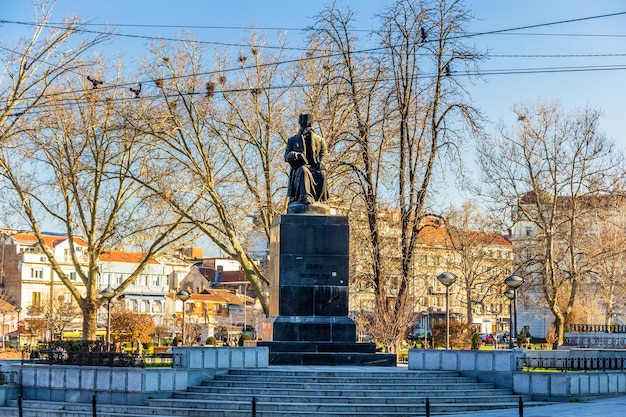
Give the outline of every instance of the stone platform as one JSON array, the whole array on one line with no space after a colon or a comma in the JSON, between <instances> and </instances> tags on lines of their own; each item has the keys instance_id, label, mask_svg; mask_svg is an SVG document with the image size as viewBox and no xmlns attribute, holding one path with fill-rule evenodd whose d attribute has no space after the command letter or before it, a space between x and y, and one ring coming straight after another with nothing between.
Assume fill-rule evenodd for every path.
<instances>
[{"instance_id":1,"label":"stone platform","mask_svg":"<svg viewBox=\"0 0 626 417\"><path fill-rule=\"evenodd\" d=\"M264 326L263 341L258 342L257 346L268 346L270 354L269 363L275 365L362 365L396 366L396 355L375 354L375 345L356 343L356 325L348 315L349 245L349 229L347 216L335 216L288 214L277 218L272 226L270 253L271 264L270 287L270 314Z\"/></svg>"}]
</instances>

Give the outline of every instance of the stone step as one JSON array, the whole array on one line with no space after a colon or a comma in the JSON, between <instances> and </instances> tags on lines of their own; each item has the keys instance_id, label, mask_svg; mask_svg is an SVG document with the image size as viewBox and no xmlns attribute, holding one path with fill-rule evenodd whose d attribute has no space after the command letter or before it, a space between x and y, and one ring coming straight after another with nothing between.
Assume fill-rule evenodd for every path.
<instances>
[{"instance_id":1,"label":"stone step","mask_svg":"<svg viewBox=\"0 0 626 417\"><path fill-rule=\"evenodd\" d=\"M299 389L315 391L328 390L326 391L356 390L365 388L369 391L391 391L397 388L399 384L389 383L378 384L346 383L337 382L333 383L298 382L250 381L244 381L212 380L203 382L201 387L192 387L196 391L202 387L210 388L219 387L234 387L264 389ZM404 389L423 390L470 390L476 388L495 388L495 384L466 381L467 382L449 383L415 383L409 382L401 384Z\"/></svg>"},{"instance_id":2,"label":"stone step","mask_svg":"<svg viewBox=\"0 0 626 417\"><path fill-rule=\"evenodd\" d=\"M419 371L409 370L405 368L394 368L392 371L387 368L373 368L355 367L354 371L345 369L333 371L331 367L292 367L272 366L267 368L231 369L227 375L232 376L244 375L247 376L262 376L266 377L271 376L272 378L285 376L304 377L362 378L392 378L415 379L424 378L457 377L462 375L459 372L453 371Z\"/></svg>"},{"instance_id":3,"label":"stone step","mask_svg":"<svg viewBox=\"0 0 626 417\"><path fill-rule=\"evenodd\" d=\"M327 367L303 368L270 367L263 369L232 371L228 374L175 393L172 398L146 400L146 405L136 406L97 404L97 417L145 417L149 416L172 417L251 417L254 400L257 417L341 417L345 416L376 417L425 416L425 400L429 398L432 414L452 414L464 412L518 407L519 397L508 390L496 388L493 384L480 383L474 378L463 377L454 372L414 372L403 369L376 371L372 368L338 369L334 372ZM25 400L23 417L92 417L91 403L60 403ZM12 417L17 416L17 401L9 401L6 407L0 407L0 416ZM526 407L544 403L535 403L524 397Z\"/></svg>"},{"instance_id":4,"label":"stone step","mask_svg":"<svg viewBox=\"0 0 626 417\"><path fill-rule=\"evenodd\" d=\"M426 392L422 395L403 395L397 392L390 393L386 396L363 395L359 396L345 395L334 395L320 392L316 395L307 395L303 392L295 394L289 393L285 394L267 393L232 393L228 394L218 393L221 401L238 401L242 398L248 397L251 401L252 397L261 402L290 403L294 402L309 403L334 403L339 402L353 404L422 404L428 398L439 403L471 403L484 402L482 403L515 401L520 397L510 392L501 392L494 396L493 392L469 392L462 396L440 393L435 394ZM160 400L151 400L150 404L161 404L165 402L177 400L180 404L187 402L206 399L206 394L194 393L176 393L173 399Z\"/></svg>"},{"instance_id":5,"label":"stone step","mask_svg":"<svg viewBox=\"0 0 626 417\"><path fill-rule=\"evenodd\" d=\"M459 390L439 391L431 391L425 390L417 392L400 389L373 392L366 389L353 390L337 392L338 391L317 391L314 393L308 390L300 390L278 389L269 388L264 390L249 388L215 388L211 390L198 390L181 391L174 393L174 398L203 398L208 394L219 395L220 398L227 398L227 396L243 396L256 397L267 396L299 398L303 396L310 398L329 397L336 397L348 399L354 399L355 401L372 400L376 401L390 397L397 398L436 398L453 396L460 399L471 397L492 398L496 396L502 396L513 395L510 389L480 389L468 391Z\"/></svg>"},{"instance_id":6,"label":"stone step","mask_svg":"<svg viewBox=\"0 0 626 417\"><path fill-rule=\"evenodd\" d=\"M334 384L339 383L362 384L370 384L374 385L381 384L403 384L407 382L408 376L387 376L383 377L373 376L354 377L342 376L272 376L272 382L281 383L323 383ZM447 376L410 378L416 384L426 384L435 381L441 384L473 382L476 378L459 376ZM267 381L267 376L263 375L231 375L225 376L221 375L216 377L216 381L228 381L236 382L240 381L251 382L263 382Z\"/></svg>"}]
</instances>

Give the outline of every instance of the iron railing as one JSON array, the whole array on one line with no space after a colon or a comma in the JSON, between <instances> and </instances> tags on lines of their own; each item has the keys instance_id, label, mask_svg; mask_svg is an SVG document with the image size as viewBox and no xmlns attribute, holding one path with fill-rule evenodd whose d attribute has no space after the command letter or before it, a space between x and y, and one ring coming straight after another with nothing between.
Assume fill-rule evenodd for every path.
<instances>
[{"instance_id":1,"label":"iron railing","mask_svg":"<svg viewBox=\"0 0 626 417\"><path fill-rule=\"evenodd\" d=\"M612 358L608 357L604 358L597 357L575 358L557 358L523 357L518 359L517 369L526 369L530 370L543 369L566 371L590 371L619 370L624 371L626 368L626 358Z\"/></svg>"},{"instance_id":2,"label":"iron railing","mask_svg":"<svg viewBox=\"0 0 626 417\"><path fill-rule=\"evenodd\" d=\"M575 333L626 333L626 325L620 325L614 324L610 325L590 324L571 324L569 327L569 331Z\"/></svg>"},{"instance_id":3,"label":"iron railing","mask_svg":"<svg viewBox=\"0 0 626 417\"><path fill-rule=\"evenodd\" d=\"M98 341L56 341L45 345L41 345L40 349L32 351L30 355L30 362L43 364L58 365L101 366L126 367L137 367L156 366L171 367L175 356L171 353L162 353L151 355L145 355L123 352L111 352L106 350L106 345Z\"/></svg>"}]
</instances>

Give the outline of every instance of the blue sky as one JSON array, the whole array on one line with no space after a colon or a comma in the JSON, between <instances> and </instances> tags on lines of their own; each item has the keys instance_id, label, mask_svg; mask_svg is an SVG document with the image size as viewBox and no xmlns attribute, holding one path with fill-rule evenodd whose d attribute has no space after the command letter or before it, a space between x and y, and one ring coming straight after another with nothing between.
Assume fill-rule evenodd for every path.
<instances>
[{"instance_id":1,"label":"blue sky","mask_svg":"<svg viewBox=\"0 0 626 417\"><path fill-rule=\"evenodd\" d=\"M100 2L81 0L58 0L55 5L56 15L60 18L67 12L75 13L94 23L174 25L190 26L195 25L212 26L293 28L286 31L291 46L301 46L303 34L295 28L303 28L311 23L311 18L329 1L265 0L218 1L164 0L109 0ZM556 25L504 34L477 36L472 40L478 48L493 56L482 65L483 71L540 68L622 65L626 68L626 56L602 56L573 58L566 55L626 54L626 15ZM622 119L626 113L624 99L626 95L625 70L596 71L548 72L533 74L486 75L484 80L471 87L475 103L493 123L501 119L511 121L510 107L516 102L541 99L559 99L566 108L587 105L602 109L605 113L603 127L611 137L626 147ZM601 15L626 11L626 2L618 0L475 0L464 3L476 18L469 28L469 32L482 32ZM374 25L373 16L384 4L391 4L390 0L342 0L338 4L347 4L356 9L360 17L358 29L369 29ZM0 0L0 19L26 21L33 21L33 6L29 0ZM235 42L245 37L244 29L192 29L200 40ZM142 55L146 41L116 37L106 49ZM159 28L119 28L119 32L129 34L175 36L177 29ZM7 41L24 27L4 23L0 28L0 37ZM549 59L540 55L562 55ZM528 55L515 59L509 55Z\"/></svg>"},{"instance_id":2,"label":"blue sky","mask_svg":"<svg viewBox=\"0 0 626 417\"><path fill-rule=\"evenodd\" d=\"M468 85L474 102L489 120L487 131L493 131L496 122L513 123L514 119L510 109L514 103L539 100L559 100L565 109L588 105L603 111L602 127L622 148L626 148L625 122L626 108L624 102L626 95L626 14L617 16L539 27L501 34L482 35L471 38L476 47L491 56L482 65L484 79ZM229 26L235 29L191 29L201 41L236 42L246 37L244 27L283 28L291 47L303 46L301 29L310 24L312 17L329 1L265 0L218 1L162 0L109 0L100 2L81 0L57 0L55 8L58 21L67 12L75 13L93 23L194 26ZM626 2L619 0L475 0L464 2L476 17L467 30L476 33L617 13L626 11ZM337 2L355 8L360 17L356 29L371 29L375 24L373 17L382 5L389 5L391 0L345 0ZM0 20L33 21L33 6L28 0L0 0ZM146 40L118 37L105 47L108 52L127 53L139 58L145 51ZM174 37L178 28L139 28L119 27L118 33L154 36ZM5 23L0 25L0 38L6 43L25 27L18 25ZM519 73L543 67L541 72L530 74ZM593 71L580 71L583 67L594 67ZM497 75L492 72L514 72ZM472 156L468 152L467 159L471 163ZM567 71L558 68L576 68Z\"/></svg>"}]
</instances>

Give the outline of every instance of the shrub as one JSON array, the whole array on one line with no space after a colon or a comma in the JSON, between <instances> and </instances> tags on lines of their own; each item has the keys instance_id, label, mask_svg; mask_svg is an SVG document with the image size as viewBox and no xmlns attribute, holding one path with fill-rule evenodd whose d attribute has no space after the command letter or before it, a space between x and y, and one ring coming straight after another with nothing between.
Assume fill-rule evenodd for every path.
<instances>
[{"instance_id":1,"label":"shrub","mask_svg":"<svg viewBox=\"0 0 626 417\"><path fill-rule=\"evenodd\" d=\"M450 344L452 349L459 349L471 347L473 330L471 325L467 323L454 322L450 321ZM431 331L432 331L433 346L434 348L445 347L446 335L446 327L445 322L441 322L433 323Z\"/></svg>"},{"instance_id":2,"label":"shrub","mask_svg":"<svg viewBox=\"0 0 626 417\"><path fill-rule=\"evenodd\" d=\"M472 336L472 341L471 348L474 350L478 350L480 347L482 343L481 342L480 334L479 333L475 331Z\"/></svg>"},{"instance_id":3,"label":"shrub","mask_svg":"<svg viewBox=\"0 0 626 417\"><path fill-rule=\"evenodd\" d=\"M243 346L245 340L251 340L251 336L247 334L242 334L239 338L238 342L238 346Z\"/></svg>"}]
</instances>

